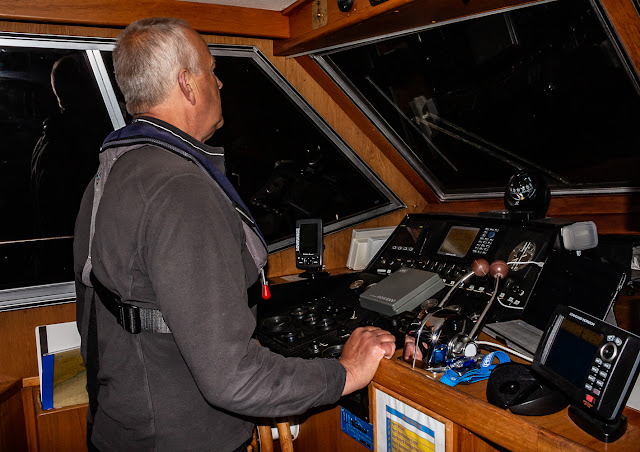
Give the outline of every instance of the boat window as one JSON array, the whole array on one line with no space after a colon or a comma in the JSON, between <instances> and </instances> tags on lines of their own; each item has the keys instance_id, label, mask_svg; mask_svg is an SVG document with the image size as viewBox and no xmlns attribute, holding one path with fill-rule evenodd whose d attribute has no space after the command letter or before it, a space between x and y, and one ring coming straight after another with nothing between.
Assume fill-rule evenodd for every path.
<instances>
[{"instance_id":1,"label":"boat window","mask_svg":"<svg viewBox=\"0 0 640 452\"><path fill-rule=\"evenodd\" d=\"M123 126L131 119L126 113L123 97L115 83L112 58L113 40L50 37L0 33L0 126L6 141L0 150L0 208L4 216L0 226L0 310L71 301L75 296L72 251L74 224L81 196L96 171L100 145L109 132ZM403 207L402 203L393 193L276 70L256 48L249 46L210 46L217 60L216 72L223 82L222 98L225 126L210 139L209 144L226 149L228 176L250 208L266 238L271 252L292 245L296 219L323 218L326 234Z\"/></svg>"},{"instance_id":2,"label":"boat window","mask_svg":"<svg viewBox=\"0 0 640 452\"><path fill-rule=\"evenodd\" d=\"M640 118L640 87L637 73L618 41L599 4L588 0L565 0L541 3L504 12L428 26L411 32L325 52L314 57L354 101L443 200L500 196L510 176L518 169L526 168L543 174L554 194L626 192L640 187L640 136L636 131Z\"/></svg>"},{"instance_id":3,"label":"boat window","mask_svg":"<svg viewBox=\"0 0 640 452\"><path fill-rule=\"evenodd\" d=\"M319 218L323 220L325 234L347 227L402 207L402 203L371 170L279 73L263 55L253 47L238 47L210 46L216 60L216 73L224 85L221 94L225 125L213 135L207 144L225 147L228 176L246 202L267 240L271 252L293 244L296 219Z\"/></svg>"},{"instance_id":4,"label":"boat window","mask_svg":"<svg viewBox=\"0 0 640 452\"><path fill-rule=\"evenodd\" d=\"M2 212L0 227L0 307L15 298L12 289L39 286L40 290L30 291L29 300L52 297L58 299L73 298L72 242L75 218L82 194L97 169L99 148L106 134L122 124L113 110L104 86L95 75L102 70L97 60L100 48L112 46L91 41L46 39L42 40L22 35L1 35L0 40L0 131L4 141L0 151L0 208Z\"/></svg>"}]
</instances>

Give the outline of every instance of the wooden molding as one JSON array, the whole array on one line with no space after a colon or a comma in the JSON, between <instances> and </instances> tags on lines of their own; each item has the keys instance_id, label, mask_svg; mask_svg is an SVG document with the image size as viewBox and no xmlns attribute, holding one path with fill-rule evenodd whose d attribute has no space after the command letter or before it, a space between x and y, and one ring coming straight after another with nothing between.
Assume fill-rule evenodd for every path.
<instances>
[{"instance_id":1,"label":"wooden molding","mask_svg":"<svg viewBox=\"0 0 640 452\"><path fill-rule=\"evenodd\" d=\"M250 8L171 0L139 0L134 2L126 0L111 0L107 1L93 0L40 0L20 1L0 0L0 19L16 20L34 22L92 25L122 28L137 19L145 17L176 17L188 21L192 27L200 32L208 33L275 38L289 38L289 19L280 12Z\"/></svg>"},{"instance_id":2,"label":"wooden molding","mask_svg":"<svg viewBox=\"0 0 640 452\"><path fill-rule=\"evenodd\" d=\"M632 62L635 66L636 71L640 73L640 15L635 9L632 1L620 0L600 0L623 45L626 49Z\"/></svg>"},{"instance_id":3,"label":"wooden molding","mask_svg":"<svg viewBox=\"0 0 640 452\"><path fill-rule=\"evenodd\" d=\"M337 45L450 20L540 1L513 0L390 0L372 7L369 0L355 0L351 11L343 12L339 10L336 1L328 1L328 22L326 26L313 30L311 19L312 11L311 2L299 4L289 13L291 38L274 42L274 54L285 56L298 55Z\"/></svg>"}]
</instances>

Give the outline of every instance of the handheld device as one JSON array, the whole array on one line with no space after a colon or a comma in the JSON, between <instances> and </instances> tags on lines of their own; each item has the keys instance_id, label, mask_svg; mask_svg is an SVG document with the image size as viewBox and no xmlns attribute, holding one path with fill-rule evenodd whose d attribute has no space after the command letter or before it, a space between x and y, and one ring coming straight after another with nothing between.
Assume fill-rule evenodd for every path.
<instances>
[{"instance_id":1,"label":"handheld device","mask_svg":"<svg viewBox=\"0 0 640 452\"><path fill-rule=\"evenodd\" d=\"M534 371L551 383L567 396L572 403L569 412L570 417L577 425L588 433L604 442L613 442L621 436L626 429L626 418L622 413L640 371L640 337L614 326L575 308L560 305L556 309L538 346L532 365Z\"/></svg>"},{"instance_id":2,"label":"handheld device","mask_svg":"<svg viewBox=\"0 0 640 452\"><path fill-rule=\"evenodd\" d=\"M321 219L304 219L296 221L295 240L296 268L307 270L299 276L304 277L313 277L322 274L326 274L326 272L322 272L323 266L323 223Z\"/></svg>"}]
</instances>

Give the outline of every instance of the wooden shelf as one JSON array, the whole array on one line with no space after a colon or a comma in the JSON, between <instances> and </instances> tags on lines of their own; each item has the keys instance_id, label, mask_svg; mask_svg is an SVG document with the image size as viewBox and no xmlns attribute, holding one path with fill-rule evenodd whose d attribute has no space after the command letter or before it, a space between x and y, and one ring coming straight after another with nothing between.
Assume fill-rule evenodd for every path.
<instances>
[{"instance_id":1,"label":"wooden shelf","mask_svg":"<svg viewBox=\"0 0 640 452\"><path fill-rule=\"evenodd\" d=\"M567 408L555 414L543 416L526 416L516 415L488 403L486 397L486 380L474 384L451 387L442 384L426 372L412 369L407 363L397 359L401 352L397 352L392 360L383 360L374 378L374 384L387 389L443 417L468 430L474 434L509 450L530 451L580 451L593 450L610 452L637 450L640 443L640 412L627 407L624 412L628 419L628 428L622 438L613 443L606 444L592 437L577 427L568 417Z\"/></svg>"}]
</instances>

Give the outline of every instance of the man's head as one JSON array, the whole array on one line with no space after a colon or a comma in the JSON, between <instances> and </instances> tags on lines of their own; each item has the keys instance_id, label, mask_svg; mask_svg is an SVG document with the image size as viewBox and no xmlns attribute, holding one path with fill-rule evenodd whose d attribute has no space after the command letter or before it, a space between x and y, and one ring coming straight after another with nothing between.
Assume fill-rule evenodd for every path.
<instances>
[{"instance_id":1,"label":"man's head","mask_svg":"<svg viewBox=\"0 0 640 452\"><path fill-rule=\"evenodd\" d=\"M221 111L219 89L223 86L213 73L215 62L204 40L183 20L172 18L149 18L139 20L129 25L123 32L113 53L114 65L117 82L125 98L128 112L133 115L152 114L177 126L199 139L205 139L211 136L223 123ZM180 113L180 118L165 117Z\"/></svg>"},{"instance_id":2,"label":"man's head","mask_svg":"<svg viewBox=\"0 0 640 452\"><path fill-rule=\"evenodd\" d=\"M88 68L86 64L82 59L76 55L67 55L57 60L52 67L51 76L51 85L61 110L85 112L88 107L95 101L95 96L89 95L96 90Z\"/></svg>"}]
</instances>

